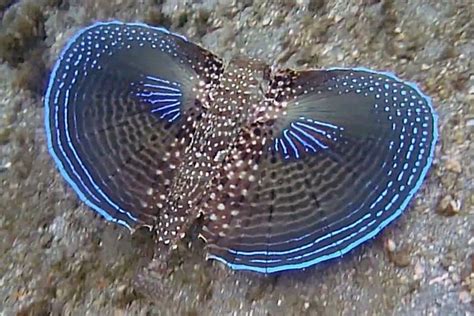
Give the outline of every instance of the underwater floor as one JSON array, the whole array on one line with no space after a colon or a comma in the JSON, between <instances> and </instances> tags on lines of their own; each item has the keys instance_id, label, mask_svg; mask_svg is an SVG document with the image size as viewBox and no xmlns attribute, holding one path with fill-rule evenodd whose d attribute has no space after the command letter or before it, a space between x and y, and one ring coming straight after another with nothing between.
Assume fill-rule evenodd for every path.
<instances>
[{"instance_id":1,"label":"underwater floor","mask_svg":"<svg viewBox=\"0 0 474 316\"><path fill-rule=\"evenodd\" d=\"M401 0L347 1L343 0L241 1L219 0L210 1L144 0L0 0L0 199L0 315L86 314L91 315L370 315L379 314L404 315L469 315L474 313L474 150L472 140L474 125L474 6L471 1ZM46 147L42 99L50 69L68 38L81 27L95 21L112 19L144 22L163 26L190 39L226 59L242 54L290 68L306 68L363 66L374 69L393 71L403 78L415 82L431 97L439 118L440 138L436 148L434 163L421 189L403 216L372 241L341 258L304 271L285 273L277 277L265 277L250 273L234 272L216 261L205 261L202 242L192 237L182 243L170 263L174 270L165 284L157 282L153 273L146 274L146 286L137 287L134 282L153 254L153 242L147 232L139 232L132 236L124 229L104 221L82 204L57 171Z\"/></svg>"}]
</instances>

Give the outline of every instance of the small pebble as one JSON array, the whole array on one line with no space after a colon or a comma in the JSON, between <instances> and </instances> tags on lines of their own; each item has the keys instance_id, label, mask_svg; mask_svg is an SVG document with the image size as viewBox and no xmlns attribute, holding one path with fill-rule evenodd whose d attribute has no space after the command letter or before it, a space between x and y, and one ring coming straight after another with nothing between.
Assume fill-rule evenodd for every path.
<instances>
[{"instance_id":1,"label":"small pebble","mask_svg":"<svg viewBox=\"0 0 474 316\"><path fill-rule=\"evenodd\" d=\"M439 202L437 210L439 214L446 216L453 216L458 214L460 210L460 203L459 201L454 199L451 195L447 195Z\"/></svg>"},{"instance_id":2,"label":"small pebble","mask_svg":"<svg viewBox=\"0 0 474 316\"><path fill-rule=\"evenodd\" d=\"M417 262L414 269L414 279L416 280L421 280L425 272L425 270L423 266L420 262Z\"/></svg>"},{"instance_id":3,"label":"small pebble","mask_svg":"<svg viewBox=\"0 0 474 316\"><path fill-rule=\"evenodd\" d=\"M455 173L460 174L462 171L462 167L460 161L456 159L451 159L447 160L445 165L447 170Z\"/></svg>"},{"instance_id":4,"label":"small pebble","mask_svg":"<svg viewBox=\"0 0 474 316\"><path fill-rule=\"evenodd\" d=\"M396 246L395 242L391 239L388 239L386 242L386 247L387 251L392 252L394 252L396 250Z\"/></svg>"},{"instance_id":5,"label":"small pebble","mask_svg":"<svg viewBox=\"0 0 474 316\"><path fill-rule=\"evenodd\" d=\"M461 291L459 294L459 298L460 302L464 304L468 304L472 302L472 298L469 292L467 291Z\"/></svg>"},{"instance_id":6,"label":"small pebble","mask_svg":"<svg viewBox=\"0 0 474 316\"><path fill-rule=\"evenodd\" d=\"M391 256L390 255L390 260L396 267L400 268L404 268L410 265L411 261L408 251L404 250L400 250L400 251L393 252Z\"/></svg>"}]
</instances>

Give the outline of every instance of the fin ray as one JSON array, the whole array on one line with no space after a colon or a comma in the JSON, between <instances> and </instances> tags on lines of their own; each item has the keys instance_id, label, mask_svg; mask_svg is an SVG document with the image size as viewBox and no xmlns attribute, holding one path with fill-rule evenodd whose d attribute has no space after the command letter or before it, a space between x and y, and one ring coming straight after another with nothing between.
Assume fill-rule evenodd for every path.
<instances>
[{"instance_id":1,"label":"fin ray","mask_svg":"<svg viewBox=\"0 0 474 316\"><path fill-rule=\"evenodd\" d=\"M339 257L375 235L402 213L420 186L432 162L434 149L437 138L436 116L429 99L414 86L385 73L356 69L335 69L299 72L288 71L284 84L274 85L281 87L281 95L275 95L275 105L285 104L286 115L280 117L274 125L268 147L254 176L258 180L250 186L236 217L231 217L225 237L212 239L208 249L212 257L224 262L233 268L268 273L305 268L320 262ZM310 149L308 145L315 147L316 151ZM214 227L219 227L219 223L213 223Z\"/></svg>"},{"instance_id":2,"label":"fin ray","mask_svg":"<svg viewBox=\"0 0 474 316\"><path fill-rule=\"evenodd\" d=\"M165 182L173 177L169 157L175 152L181 150L177 140L191 127L183 118L200 111L195 89L200 81L207 82L213 80L210 76L219 72L222 65L219 59L207 51L179 36L162 29L134 23L107 22L95 24L78 32L65 48L54 68L45 98L45 120L49 149L60 171L83 201L107 219L131 228L144 224L151 225L160 212L157 208L157 195L167 193ZM208 65L214 72L205 73L198 65Z\"/></svg>"}]
</instances>

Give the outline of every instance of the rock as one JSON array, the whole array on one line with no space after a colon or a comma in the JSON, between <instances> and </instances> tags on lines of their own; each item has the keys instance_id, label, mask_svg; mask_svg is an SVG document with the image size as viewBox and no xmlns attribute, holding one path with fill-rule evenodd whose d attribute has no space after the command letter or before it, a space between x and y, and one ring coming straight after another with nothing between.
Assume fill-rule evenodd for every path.
<instances>
[{"instance_id":1,"label":"rock","mask_svg":"<svg viewBox=\"0 0 474 316\"><path fill-rule=\"evenodd\" d=\"M448 159L445 164L446 169L449 171L459 174L462 172L462 167L460 161L456 159Z\"/></svg>"},{"instance_id":2,"label":"rock","mask_svg":"<svg viewBox=\"0 0 474 316\"><path fill-rule=\"evenodd\" d=\"M386 247L387 251L392 252L394 252L396 250L396 246L395 242L391 239L388 239L386 242Z\"/></svg>"},{"instance_id":3,"label":"rock","mask_svg":"<svg viewBox=\"0 0 474 316\"><path fill-rule=\"evenodd\" d=\"M392 253L390 253L389 258L390 260L396 267L400 268L404 268L410 265L411 261L410 255L408 251L409 250L404 249L402 250L396 251Z\"/></svg>"},{"instance_id":4,"label":"rock","mask_svg":"<svg viewBox=\"0 0 474 316\"><path fill-rule=\"evenodd\" d=\"M467 291L461 291L459 294L459 298L460 302L464 304L468 304L471 303L472 299L472 298L469 292Z\"/></svg>"},{"instance_id":5,"label":"rock","mask_svg":"<svg viewBox=\"0 0 474 316\"><path fill-rule=\"evenodd\" d=\"M447 195L439 202L437 210L438 213L445 216L453 216L459 213L460 209L460 203L459 201L454 199L451 195Z\"/></svg>"}]
</instances>

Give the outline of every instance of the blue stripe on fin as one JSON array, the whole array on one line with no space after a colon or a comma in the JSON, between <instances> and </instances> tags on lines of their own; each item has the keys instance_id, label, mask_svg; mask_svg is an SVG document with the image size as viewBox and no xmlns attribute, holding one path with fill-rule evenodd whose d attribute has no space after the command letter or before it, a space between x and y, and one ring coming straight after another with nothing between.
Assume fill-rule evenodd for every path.
<instances>
[{"instance_id":1,"label":"blue stripe on fin","mask_svg":"<svg viewBox=\"0 0 474 316\"><path fill-rule=\"evenodd\" d=\"M281 156L284 144L293 159L282 159L279 163L269 163L258 167L266 170L266 174L258 175L259 183L248 188L253 194L241 203L246 225L227 233L224 240L208 246L208 258L217 260L236 270L247 270L267 274L307 268L324 261L338 258L372 238L403 213L423 182L431 165L438 136L438 119L430 99L413 84L403 81L391 74L362 69L337 69L292 73L295 82L286 90L294 89L294 95L279 99L277 105L286 102L287 116L281 116L278 126L282 126L269 146L269 150ZM301 150L299 160L293 154L291 144L300 149L310 144L317 148L317 152ZM272 190L274 205L268 209L269 200L260 201L261 196ZM323 149L316 145L316 140L328 148ZM312 208L308 207L314 197L317 201Z\"/></svg>"},{"instance_id":2,"label":"blue stripe on fin","mask_svg":"<svg viewBox=\"0 0 474 316\"><path fill-rule=\"evenodd\" d=\"M172 33L165 29L138 23L124 23L114 21L96 23L79 31L68 42L54 66L45 96L45 126L49 150L61 174L85 203L106 219L132 229L138 225L153 225L158 214L156 199L157 193L164 193L164 182L174 172L161 159L167 153L170 144L181 126L177 122L190 111L196 111L194 89L199 80L207 82L220 70L221 63L215 56L189 41L183 36ZM212 70L206 73L195 65L212 66ZM156 192L150 195L146 192Z\"/></svg>"}]
</instances>

